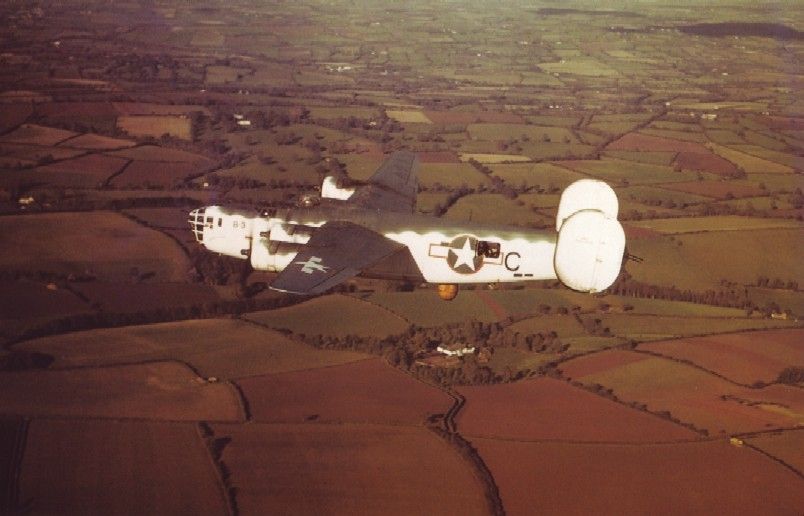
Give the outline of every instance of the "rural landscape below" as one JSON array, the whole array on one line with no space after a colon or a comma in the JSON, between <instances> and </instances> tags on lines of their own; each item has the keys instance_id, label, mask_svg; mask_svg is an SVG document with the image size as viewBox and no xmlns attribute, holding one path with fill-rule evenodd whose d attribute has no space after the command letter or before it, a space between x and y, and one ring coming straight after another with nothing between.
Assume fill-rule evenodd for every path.
<instances>
[{"instance_id":1,"label":"rural landscape below","mask_svg":"<svg viewBox=\"0 0 804 516\"><path fill-rule=\"evenodd\" d=\"M689 514L804 515L804 95L804 8L797 2L605 2L446 0L442 2L203 0L100 1L10 0L0 7L0 514L494 514ZM359 185L396 150L414 151L419 158L417 211L450 222L554 230L561 191L580 178L604 181L616 191L628 253L618 280L601 294L575 293L557 280L462 286L454 301L441 300L435 285L357 277L319 296L297 296L268 289L276 274L252 270L247 261L207 252L188 226L188 212L210 204L257 210L298 207L302 197L318 194L324 176Z\"/></svg>"}]
</instances>

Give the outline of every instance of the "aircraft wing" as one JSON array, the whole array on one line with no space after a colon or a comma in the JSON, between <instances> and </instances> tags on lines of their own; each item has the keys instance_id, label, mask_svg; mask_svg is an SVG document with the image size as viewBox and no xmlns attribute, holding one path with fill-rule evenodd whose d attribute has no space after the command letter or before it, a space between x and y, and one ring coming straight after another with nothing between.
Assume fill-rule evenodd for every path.
<instances>
[{"instance_id":1,"label":"aircraft wing","mask_svg":"<svg viewBox=\"0 0 804 516\"><path fill-rule=\"evenodd\" d=\"M352 203L365 208L401 212L413 212L418 188L416 175L417 161L415 153L408 151L397 151L386 160L368 180L366 185L360 187L350 199Z\"/></svg>"},{"instance_id":2,"label":"aircraft wing","mask_svg":"<svg viewBox=\"0 0 804 516\"><path fill-rule=\"evenodd\" d=\"M291 263L279 274L270 287L275 290L299 294L319 294L358 274L364 269L404 247L404 246L362 226L347 222L336 221L327 223L316 230L308 242Z\"/></svg>"}]
</instances>

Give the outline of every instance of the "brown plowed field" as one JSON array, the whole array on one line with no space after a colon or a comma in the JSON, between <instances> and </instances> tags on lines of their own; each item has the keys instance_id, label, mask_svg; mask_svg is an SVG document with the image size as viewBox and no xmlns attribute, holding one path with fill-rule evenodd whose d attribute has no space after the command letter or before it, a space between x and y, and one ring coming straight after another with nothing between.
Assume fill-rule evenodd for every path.
<instances>
[{"instance_id":1,"label":"brown plowed field","mask_svg":"<svg viewBox=\"0 0 804 516\"><path fill-rule=\"evenodd\" d=\"M675 163L684 170L688 170L703 171L721 175L730 175L737 172L737 168L729 161L708 151L706 153L700 152L682 152L677 155Z\"/></svg>"},{"instance_id":2,"label":"brown plowed field","mask_svg":"<svg viewBox=\"0 0 804 516\"><path fill-rule=\"evenodd\" d=\"M649 514L653 515L704 514L753 515L762 514L800 514L804 505L804 481L788 469L750 449L734 447L723 441L650 445L610 445L512 442L483 439L471 439L491 471L500 492L506 512L510 516L540 514Z\"/></svg>"},{"instance_id":3,"label":"brown plowed field","mask_svg":"<svg viewBox=\"0 0 804 516\"><path fill-rule=\"evenodd\" d=\"M193 173L197 174L201 172L199 165L195 163L173 162L163 162L138 160L132 162L122 173L112 179L111 184L117 186L138 185L153 185L167 187L172 186Z\"/></svg>"},{"instance_id":4,"label":"brown plowed field","mask_svg":"<svg viewBox=\"0 0 804 516\"><path fill-rule=\"evenodd\" d=\"M793 430L787 430L776 433L762 435L748 438L747 442L796 469L800 472L804 473L804 443L804 428L800 428Z\"/></svg>"},{"instance_id":5,"label":"brown plowed field","mask_svg":"<svg viewBox=\"0 0 804 516\"><path fill-rule=\"evenodd\" d=\"M681 426L649 414L625 407L562 381L548 378L540 378L535 380L489 386L460 387L459 392L465 396L467 402L457 418L458 428L462 435L492 437L520 440L569 440L623 442L649 442L696 439L697 434Z\"/></svg>"},{"instance_id":6,"label":"brown plowed field","mask_svg":"<svg viewBox=\"0 0 804 516\"><path fill-rule=\"evenodd\" d=\"M657 231L646 228L643 228L632 226L627 223L623 223L623 228L627 239L648 239L661 237L661 233Z\"/></svg>"},{"instance_id":7,"label":"brown plowed field","mask_svg":"<svg viewBox=\"0 0 804 516\"><path fill-rule=\"evenodd\" d=\"M756 185L729 181L712 181L704 180L702 181L679 182L664 184L660 186L665 189L706 196L718 199L725 199L730 195L737 198L746 197L753 197L763 195L765 192Z\"/></svg>"},{"instance_id":8,"label":"brown plowed field","mask_svg":"<svg viewBox=\"0 0 804 516\"><path fill-rule=\"evenodd\" d=\"M112 105L117 112L122 115L186 115L196 111L200 111L209 114L209 110L201 106L195 105L165 104L160 104L136 102L113 102Z\"/></svg>"},{"instance_id":9,"label":"brown plowed field","mask_svg":"<svg viewBox=\"0 0 804 516\"><path fill-rule=\"evenodd\" d=\"M369 359L345 365L243 379L240 383L251 408L251 412L255 420L277 422L302 422L308 419L320 421L353 422L369 422L393 424L422 424L430 414L447 412L452 403L451 398L438 389L428 386L393 368L380 359Z\"/></svg>"},{"instance_id":10,"label":"brown plowed field","mask_svg":"<svg viewBox=\"0 0 804 516\"><path fill-rule=\"evenodd\" d=\"M20 500L35 514L194 514L227 515L228 511L214 466L194 424L85 420L33 420L30 425L21 471Z\"/></svg>"},{"instance_id":11,"label":"brown plowed field","mask_svg":"<svg viewBox=\"0 0 804 516\"><path fill-rule=\"evenodd\" d=\"M734 381L746 384L752 384L759 380L766 382L773 382L782 370L791 365L804 364L804 329L761 331L692 338L642 344L640 348L657 352L663 355L685 360L718 373Z\"/></svg>"},{"instance_id":12,"label":"brown plowed field","mask_svg":"<svg viewBox=\"0 0 804 516\"><path fill-rule=\"evenodd\" d=\"M95 154L87 155L38 167L35 171L40 174L52 175L53 181L62 184L81 186L92 186L103 183L111 176L118 172L129 162L125 159Z\"/></svg>"},{"instance_id":13,"label":"brown plowed field","mask_svg":"<svg viewBox=\"0 0 804 516\"><path fill-rule=\"evenodd\" d=\"M232 386L221 383L207 383L184 365L176 362L155 362L144 364L103 368L93 368L57 371L0 372L0 413L12 415L41 416L67 416L162 419L167 420L204 420L235 421L243 418L237 394Z\"/></svg>"},{"instance_id":14,"label":"brown plowed field","mask_svg":"<svg viewBox=\"0 0 804 516\"><path fill-rule=\"evenodd\" d=\"M84 295L93 303L98 303L101 311L116 313L128 313L155 310L159 308L184 307L216 302L220 299L214 289L208 285L185 283L127 283L123 286L119 283L93 281L75 283L72 287L77 291ZM121 288L125 288L125 296L121 296Z\"/></svg>"},{"instance_id":15,"label":"brown plowed field","mask_svg":"<svg viewBox=\"0 0 804 516\"><path fill-rule=\"evenodd\" d=\"M63 289L49 290L45 284L24 280L16 281L0 280L0 319L48 317L55 317L86 312L90 311L89 306L84 301L68 290Z\"/></svg>"},{"instance_id":16,"label":"brown plowed field","mask_svg":"<svg viewBox=\"0 0 804 516\"><path fill-rule=\"evenodd\" d=\"M224 450L222 458L231 472L231 482L237 490L237 504L242 514L374 514L378 515L449 514L461 515L488 514L482 487L471 470L471 466L437 436L424 428L396 427L369 425L252 424L248 425L214 425L215 435L230 436L233 440Z\"/></svg>"},{"instance_id":17,"label":"brown plowed field","mask_svg":"<svg viewBox=\"0 0 804 516\"><path fill-rule=\"evenodd\" d=\"M611 143L606 147L608 150L651 151L668 151L707 154L712 154L705 146L699 143L691 142L636 133L631 132L627 134Z\"/></svg>"},{"instance_id":18,"label":"brown plowed field","mask_svg":"<svg viewBox=\"0 0 804 516\"><path fill-rule=\"evenodd\" d=\"M0 248L5 249L0 255L0 268L7 271L47 271L65 274L83 274L89 271L99 278L130 281L132 270L135 266L139 274L152 274L152 281L184 281L191 266L186 256L171 239L157 231L146 228L116 213L101 211L94 212L56 213L5 216L0 219Z\"/></svg>"},{"instance_id":19,"label":"brown plowed field","mask_svg":"<svg viewBox=\"0 0 804 516\"><path fill-rule=\"evenodd\" d=\"M0 112L0 134L7 132L23 123L29 118L33 111L30 103L3 103Z\"/></svg>"},{"instance_id":20,"label":"brown plowed field","mask_svg":"<svg viewBox=\"0 0 804 516\"><path fill-rule=\"evenodd\" d=\"M7 142L47 146L55 145L62 141L77 135L77 133L70 131L31 124L23 124L12 132L2 137L2 141Z\"/></svg>"},{"instance_id":21,"label":"brown plowed field","mask_svg":"<svg viewBox=\"0 0 804 516\"><path fill-rule=\"evenodd\" d=\"M668 411L680 420L705 429L712 435L725 435L791 427L804 424L804 399L799 388L783 385L774 385L761 389L754 389L741 387L692 366L668 359L652 357L630 360L622 354L647 357L643 354L623 351L605 352L572 360L562 365L562 369L570 376L587 384L600 384L613 390L614 395L627 402L635 401L646 404L650 411ZM620 356L606 357L616 352ZM605 369L607 358L611 365Z\"/></svg>"}]
</instances>

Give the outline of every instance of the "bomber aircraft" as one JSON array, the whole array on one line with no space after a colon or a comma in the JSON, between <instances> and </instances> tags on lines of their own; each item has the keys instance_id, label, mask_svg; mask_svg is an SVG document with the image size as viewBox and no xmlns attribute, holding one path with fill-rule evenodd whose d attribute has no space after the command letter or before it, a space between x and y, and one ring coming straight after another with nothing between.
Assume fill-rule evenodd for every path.
<instances>
[{"instance_id":1,"label":"bomber aircraft","mask_svg":"<svg viewBox=\"0 0 804 516\"><path fill-rule=\"evenodd\" d=\"M333 176L325 177L319 195L296 208L241 210L209 205L189 212L189 223L197 241L212 252L249 260L255 270L279 272L269 288L280 291L305 295L319 294L355 276L422 282L437 284L440 297L447 301L456 297L459 284L512 282L557 279L572 290L597 293L610 286L619 274L625 250L625 234L617 219L618 201L615 192L604 182L583 178L565 189L561 196L556 223L556 232L515 227L492 227L458 222L414 213L417 190L417 157L410 151L398 151L391 155L366 182L350 188L339 187Z\"/></svg>"}]
</instances>

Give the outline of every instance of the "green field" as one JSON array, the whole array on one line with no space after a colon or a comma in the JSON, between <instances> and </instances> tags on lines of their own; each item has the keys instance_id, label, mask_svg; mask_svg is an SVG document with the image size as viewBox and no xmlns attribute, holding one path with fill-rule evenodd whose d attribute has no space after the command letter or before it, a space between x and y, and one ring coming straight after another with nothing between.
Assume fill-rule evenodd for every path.
<instances>
[{"instance_id":1,"label":"green field","mask_svg":"<svg viewBox=\"0 0 804 516\"><path fill-rule=\"evenodd\" d=\"M294 306L272 310L250 313L245 318L270 327L280 329L288 329L296 333L311 335L332 335L343 336L352 334L357 335L382 337L403 332L409 326L406 321L390 312L379 307L353 297L333 294L308 301Z\"/></svg>"},{"instance_id":2,"label":"green field","mask_svg":"<svg viewBox=\"0 0 804 516\"><path fill-rule=\"evenodd\" d=\"M651 229L666 234L678 234L717 231L761 230L776 229L804 229L804 223L795 220L734 216L713 216L709 217L697 217L646 220L628 222L631 226Z\"/></svg>"},{"instance_id":3,"label":"green field","mask_svg":"<svg viewBox=\"0 0 804 516\"><path fill-rule=\"evenodd\" d=\"M511 186L516 187L522 185L529 187L534 187L562 189L575 181L586 176L550 163L523 163L519 164L497 164L489 166L494 174Z\"/></svg>"},{"instance_id":4,"label":"green field","mask_svg":"<svg viewBox=\"0 0 804 516\"><path fill-rule=\"evenodd\" d=\"M431 188L437 184L450 188L456 188L464 186L471 188L476 188L482 185L487 186L491 184L490 180L468 163L425 163L420 165L419 175L418 173L419 182L422 186Z\"/></svg>"},{"instance_id":5,"label":"green field","mask_svg":"<svg viewBox=\"0 0 804 516\"><path fill-rule=\"evenodd\" d=\"M791 321L777 321L769 319L673 317L662 316L627 314L605 314L600 316L603 326L609 328L612 334L640 341L664 339L687 336L727 333L753 329L764 329L790 327L795 324Z\"/></svg>"},{"instance_id":6,"label":"green field","mask_svg":"<svg viewBox=\"0 0 804 516\"><path fill-rule=\"evenodd\" d=\"M478 296L474 292L467 290L460 292L454 300L448 302L441 300L434 288L419 290L412 292L386 293L373 293L366 299L371 303L384 307L416 325L425 327L442 325L475 319L481 321L490 322L498 319L490 307ZM345 321L346 324L353 324L353 321Z\"/></svg>"},{"instance_id":7,"label":"green field","mask_svg":"<svg viewBox=\"0 0 804 516\"><path fill-rule=\"evenodd\" d=\"M80 332L33 340L17 345L14 349L46 353L56 357L53 367L97 366L171 359L187 362L204 376L226 379L328 366L361 359L365 355L349 352L317 350L287 338L278 333L247 322L230 319L195 320Z\"/></svg>"}]
</instances>

